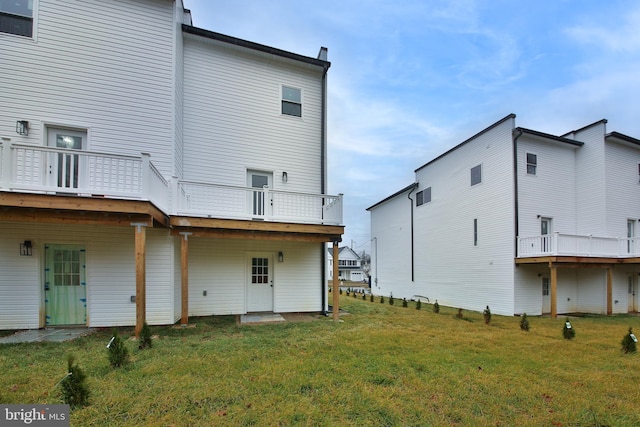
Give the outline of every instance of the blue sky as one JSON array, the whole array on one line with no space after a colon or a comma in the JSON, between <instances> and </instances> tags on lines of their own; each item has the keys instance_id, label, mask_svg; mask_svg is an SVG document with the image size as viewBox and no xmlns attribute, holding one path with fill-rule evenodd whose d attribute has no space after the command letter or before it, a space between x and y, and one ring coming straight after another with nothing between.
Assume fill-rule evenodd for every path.
<instances>
[{"instance_id":1,"label":"blue sky","mask_svg":"<svg viewBox=\"0 0 640 427\"><path fill-rule=\"evenodd\" d=\"M369 215L365 209L413 182L415 169L510 113L516 113L516 125L552 134L562 134L602 119L608 119L607 129L640 138L640 3L635 0L518 0L400 0L391 2L378 0L270 0L184 0L185 7L191 10L195 26L315 58L321 46L327 47L331 64L328 96L329 194L345 193L344 217L346 228L342 243L369 251Z\"/></svg>"}]
</instances>

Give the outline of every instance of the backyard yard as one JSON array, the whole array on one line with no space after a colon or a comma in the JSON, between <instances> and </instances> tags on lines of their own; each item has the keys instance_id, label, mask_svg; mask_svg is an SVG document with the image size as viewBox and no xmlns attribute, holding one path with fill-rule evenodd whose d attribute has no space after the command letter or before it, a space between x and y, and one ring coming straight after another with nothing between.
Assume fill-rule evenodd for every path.
<instances>
[{"instance_id":1,"label":"backyard yard","mask_svg":"<svg viewBox=\"0 0 640 427\"><path fill-rule=\"evenodd\" d=\"M143 425L190 426L280 426L452 426L640 426L640 356L636 353L623 354L620 343L630 327L640 333L640 317L630 315L574 317L570 319L576 334L572 341L562 337L565 317L549 318L529 317L530 331L521 330L519 317L493 316L487 325L482 313L464 312L459 319L457 309L442 307L437 315L428 303L417 310L414 301L403 307L400 300L380 302L344 294L340 298L341 308L347 311L338 323L324 317L308 322L283 322L275 324L237 325L233 317L192 318L190 328L152 327L153 348L141 350L131 337L132 328L119 329L131 356L129 364L120 368L110 367L106 347L113 334L109 329L66 343L0 344L0 403L61 403L59 382L66 374L66 357L72 353L85 373L91 394L89 406L71 411L71 425L114 426Z\"/></svg>"}]
</instances>

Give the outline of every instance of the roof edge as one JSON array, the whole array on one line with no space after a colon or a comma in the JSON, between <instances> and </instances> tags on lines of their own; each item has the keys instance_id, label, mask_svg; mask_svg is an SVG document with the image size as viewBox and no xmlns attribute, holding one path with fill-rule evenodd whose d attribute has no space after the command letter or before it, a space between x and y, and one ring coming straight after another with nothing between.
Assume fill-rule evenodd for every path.
<instances>
[{"instance_id":1,"label":"roof edge","mask_svg":"<svg viewBox=\"0 0 640 427\"><path fill-rule=\"evenodd\" d=\"M183 32L199 36L229 44L278 56L317 66L322 67L326 70L331 66L331 62L286 51L272 47L249 41L230 36L193 26L182 24L182 28Z\"/></svg>"},{"instance_id":2,"label":"roof edge","mask_svg":"<svg viewBox=\"0 0 640 427\"><path fill-rule=\"evenodd\" d=\"M385 202L394 198L401 194L402 194L417 187L418 187L419 183L416 182L411 184L391 195L382 200L367 208L365 209L368 211L380 205Z\"/></svg>"},{"instance_id":3,"label":"roof edge","mask_svg":"<svg viewBox=\"0 0 640 427\"><path fill-rule=\"evenodd\" d=\"M573 130L559 136L564 137L568 135L577 133L582 131L588 128L601 124L607 124L607 119L602 119L587 125L575 130Z\"/></svg>"},{"instance_id":4,"label":"roof edge","mask_svg":"<svg viewBox=\"0 0 640 427\"><path fill-rule=\"evenodd\" d=\"M549 139L559 142L565 143L576 146L580 147L584 145L584 142L579 141L567 138L561 136L557 136L534 130L519 127L514 129L523 133L528 134L542 138Z\"/></svg>"},{"instance_id":5,"label":"roof edge","mask_svg":"<svg viewBox=\"0 0 640 427\"><path fill-rule=\"evenodd\" d=\"M517 118L515 114L511 113L503 118L484 129L462 142L428 162L413 171L417 173L421 169L454 151L476 138L498 126L508 120Z\"/></svg>"},{"instance_id":6,"label":"roof edge","mask_svg":"<svg viewBox=\"0 0 640 427\"><path fill-rule=\"evenodd\" d=\"M617 132L613 131L605 135L605 140L613 138L621 140L630 143L635 144L640 146L640 140L624 134Z\"/></svg>"}]
</instances>

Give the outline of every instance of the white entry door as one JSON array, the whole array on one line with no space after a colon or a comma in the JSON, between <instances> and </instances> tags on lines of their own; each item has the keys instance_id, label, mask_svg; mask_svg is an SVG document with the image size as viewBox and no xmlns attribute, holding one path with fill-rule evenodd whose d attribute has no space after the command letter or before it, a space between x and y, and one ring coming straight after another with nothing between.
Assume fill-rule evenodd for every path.
<instances>
[{"instance_id":1,"label":"white entry door","mask_svg":"<svg viewBox=\"0 0 640 427\"><path fill-rule=\"evenodd\" d=\"M637 282L635 273L628 274L628 312L637 312Z\"/></svg>"},{"instance_id":2,"label":"white entry door","mask_svg":"<svg viewBox=\"0 0 640 427\"><path fill-rule=\"evenodd\" d=\"M81 187L82 173L81 156L75 154L71 151L50 153L48 163L48 186L57 187L58 191L74 190ZM86 132L72 130L53 128L49 128L47 136L48 146L58 148L69 150L82 150L86 149L86 142L87 136Z\"/></svg>"},{"instance_id":3,"label":"white entry door","mask_svg":"<svg viewBox=\"0 0 640 427\"><path fill-rule=\"evenodd\" d=\"M248 264L249 272L248 276L247 309L248 312L254 312L273 311L274 305L273 301L274 295L273 270L273 255L268 253L263 254L250 254L248 258Z\"/></svg>"},{"instance_id":4,"label":"white entry door","mask_svg":"<svg viewBox=\"0 0 640 427\"><path fill-rule=\"evenodd\" d=\"M251 191L249 198L249 213L252 219L264 219L269 213L271 209L271 202L265 195L264 189L272 187L272 173L253 171L248 171L248 187L255 189L256 190Z\"/></svg>"},{"instance_id":5,"label":"white entry door","mask_svg":"<svg viewBox=\"0 0 640 427\"><path fill-rule=\"evenodd\" d=\"M542 253L547 253L551 251L551 244L550 240L551 228L551 218L542 218L540 223L541 227L541 249Z\"/></svg>"},{"instance_id":6,"label":"white entry door","mask_svg":"<svg viewBox=\"0 0 640 427\"><path fill-rule=\"evenodd\" d=\"M542 312L543 314L551 312L550 293L550 281L549 277L542 277Z\"/></svg>"}]
</instances>

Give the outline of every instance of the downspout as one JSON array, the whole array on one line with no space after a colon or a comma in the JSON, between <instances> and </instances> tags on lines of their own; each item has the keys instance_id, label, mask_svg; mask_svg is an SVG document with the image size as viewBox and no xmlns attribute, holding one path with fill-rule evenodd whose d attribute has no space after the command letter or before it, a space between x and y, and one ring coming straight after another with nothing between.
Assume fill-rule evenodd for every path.
<instances>
[{"instance_id":1,"label":"downspout","mask_svg":"<svg viewBox=\"0 0 640 427\"><path fill-rule=\"evenodd\" d=\"M518 247L519 225L519 214L518 181L518 164L517 159L518 155L517 150L517 140L522 136L523 132L521 129L516 129L518 135L513 134L513 151L514 185L514 218L515 224L514 228L515 232L514 241L514 254L516 258L518 255Z\"/></svg>"},{"instance_id":2,"label":"downspout","mask_svg":"<svg viewBox=\"0 0 640 427\"><path fill-rule=\"evenodd\" d=\"M327 74L330 64L326 63L323 67L322 76L322 80L321 115L321 194L324 195L326 191L326 152L327 148L326 137L326 112L327 104L326 100L327 94ZM322 272L321 276L322 280L321 287L321 306L322 314L328 316L327 309L327 252L326 245L323 241L322 246L322 254L321 258ZM326 62L327 49L322 46L319 53L319 59L324 59Z\"/></svg>"},{"instance_id":3,"label":"downspout","mask_svg":"<svg viewBox=\"0 0 640 427\"><path fill-rule=\"evenodd\" d=\"M411 198L411 194L416 190L418 183L408 192L407 196L410 201L410 221L411 225L410 230L410 237L411 267L411 281L414 282L414 275L415 271L414 262L414 212L413 208L414 204L414 200Z\"/></svg>"}]
</instances>

